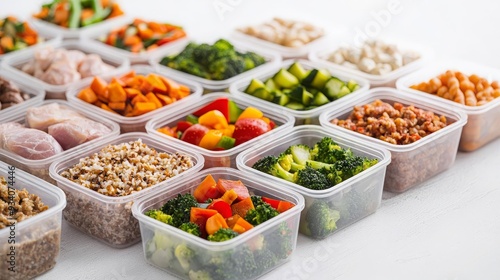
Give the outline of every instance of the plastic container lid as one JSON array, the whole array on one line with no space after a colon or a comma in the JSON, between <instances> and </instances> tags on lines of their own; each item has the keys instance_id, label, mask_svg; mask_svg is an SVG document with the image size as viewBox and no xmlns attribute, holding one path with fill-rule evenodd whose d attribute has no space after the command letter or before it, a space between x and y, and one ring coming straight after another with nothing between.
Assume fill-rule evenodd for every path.
<instances>
[{"instance_id":1,"label":"plastic container lid","mask_svg":"<svg viewBox=\"0 0 500 280\"><path fill-rule=\"evenodd\" d=\"M179 53L191 42L187 41L183 41L182 43L176 44L170 48L161 50L150 58L150 64L156 68L158 72L168 75L183 77L187 79L190 79L199 83L206 89L215 91L227 89L231 83L243 78L253 76L274 66L281 62L281 58L277 53L241 44L236 41L229 41L238 51L243 52L252 51L260 55L265 58L267 62L259 66L228 79L219 81L209 80L174 69L160 64L161 59L166 56L174 55Z\"/></svg>"},{"instance_id":2,"label":"plastic container lid","mask_svg":"<svg viewBox=\"0 0 500 280\"><path fill-rule=\"evenodd\" d=\"M383 75L377 75L366 73L360 70L354 69L331 62L327 60L328 56L339 48L344 47L352 48L354 46L348 46L338 43L330 48L320 51L314 51L309 54L309 60L330 66L334 69L367 79L372 87L391 86L392 88L395 84L395 81L400 77L409 73L421 67L431 59L433 54L431 50L426 47L413 42L403 42L390 39L380 38L385 43L394 44L403 51L412 51L417 52L420 56L420 58L395 70Z\"/></svg>"},{"instance_id":3,"label":"plastic container lid","mask_svg":"<svg viewBox=\"0 0 500 280\"><path fill-rule=\"evenodd\" d=\"M370 87L368 80L361 78L349 73L345 73L337 69L330 67L325 67L324 65L306 60L286 60L280 64L266 70L249 78L241 79L231 84L230 89L231 94L241 98L252 104L258 104L263 107L275 112L285 112L295 117L298 125L299 124L310 122L311 123L319 123L318 117L322 112L336 107L345 100L351 99L351 97L368 90ZM244 92L244 91L253 78L258 79L264 82L267 79L274 76L280 69L290 67L295 62L299 62L306 70L315 68L318 69L326 69L334 76L339 78L344 81L354 80L359 84L360 88L354 92L348 95L324 105L310 110L294 110L269 101L258 98Z\"/></svg>"},{"instance_id":4,"label":"plastic container lid","mask_svg":"<svg viewBox=\"0 0 500 280\"><path fill-rule=\"evenodd\" d=\"M114 113L105 110L81 100L77 97L78 93L83 89L91 85L92 80L87 79L76 84L68 89L66 96L67 99L72 105L84 108L90 112L94 113L116 122L121 126L122 133L136 131L145 131L145 126L147 121L160 114L176 111L176 110L193 102L201 96L203 89L199 83L188 80L182 77L171 77L167 76L175 81L186 85L190 88L192 93L188 96L171 104L139 116L131 117L127 117ZM135 65L130 69L136 71L136 73L146 75L150 73L163 74L159 73L149 66ZM103 78L109 82L112 78L108 74Z\"/></svg>"},{"instance_id":5,"label":"plastic container lid","mask_svg":"<svg viewBox=\"0 0 500 280\"><path fill-rule=\"evenodd\" d=\"M64 99L66 92L70 86L83 81L92 80L92 77L88 77L77 82L61 85L55 85L47 83L28 74L20 70L20 67L33 59L35 53L38 48L34 49L31 49L21 53L13 55L3 60L0 66L10 73L24 80L28 83L35 85L45 90L47 99ZM99 47L96 43L83 40L69 40L61 42L51 42L44 46L51 46L55 48L62 48L70 50L79 50L87 54L99 54L104 62L116 68L106 73L106 76L116 75L125 72L129 69L130 63L127 59L107 52Z\"/></svg>"},{"instance_id":6,"label":"plastic container lid","mask_svg":"<svg viewBox=\"0 0 500 280\"><path fill-rule=\"evenodd\" d=\"M4 71L0 76L2 79L13 82L20 89L22 93L27 93L31 98L21 103L17 104L5 109L0 109L0 123L3 123L5 119L12 115L16 115L16 112L21 111L25 112L26 108L33 107L40 105L44 100L45 96L45 92L44 90L34 86L19 78Z\"/></svg>"},{"instance_id":7,"label":"plastic container lid","mask_svg":"<svg viewBox=\"0 0 500 280\"><path fill-rule=\"evenodd\" d=\"M206 167L236 167L236 155L242 151L251 147L257 146L268 137L280 132L289 130L294 124L294 118L287 113L274 111L263 106L256 106L256 108L261 110L265 116L276 122L277 127L253 139L227 150L217 151L208 150L200 147L166 135L157 131L158 128L167 125L171 127L175 125L179 120L184 120L187 115L194 112L199 109L217 99L225 97L235 102L240 108L244 108L255 105L245 100L225 93L212 93L203 96L195 103L178 110L167 113L156 117L147 123L146 128L148 133L158 138L171 140L182 145L188 146L205 157L205 163Z\"/></svg>"},{"instance_id":8,"label":"plastic container lid","mask_svg":"<svg viewBox=\"0 0 500 280\"><path fill-rule=\"evenodd\" d=\"M136 64L141 63L148 64L151 57L160 52L169 50L170 48L174 48L178 44L185 44L189 39L188 37L182 38L158 47L154 50L137 53L135 53L112 46L105 43L99 39L106 38L107 34L113 30L129 24L133 22L133 18L125 16L101 28L88 30L82 32L82 38L93 41L97 44L102 48L107 50L108 52L129 59L132 64Z\"/></svg>"}]
</instances>

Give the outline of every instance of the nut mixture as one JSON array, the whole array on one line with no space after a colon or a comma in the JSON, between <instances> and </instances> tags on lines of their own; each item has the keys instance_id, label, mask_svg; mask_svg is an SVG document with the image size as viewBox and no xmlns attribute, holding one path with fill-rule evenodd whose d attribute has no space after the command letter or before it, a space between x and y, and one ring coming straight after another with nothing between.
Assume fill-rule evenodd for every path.
<instances>
[{"instance_id":1,"label":"nut mixture","mask_svg":"<svg viewBox=\"0 0 500 280\"><path fill-rule=\"evenodd\" d=\"M15 193L13 197L9 197L9 191L5 177L0 176L0 230L10 225L13 220L20 222L27 219L48 209L48 206L41 201L40 197L34 194L31 194L25 189L20 190L14 189ZM15 205L10 205L14 207L14 215L10 215L9 204L12 200Z\"/></svg>"},{"instance_id":2,"label":"nut mixture","mask_svg":"<svg viewBox=\"0 0 500 280\"><path fill-rule=\"evenodd\" d=\"M419 84L413 85L410 88L429 93L462 104L469 106L481 106L491 101L500 96L500 85L498 81L495 81L491 83L486 79L474 74L469 76L457 71L449 70L431 79L427 82L423 82Z\"/></svg>"},{"instance_id":3,"label":"nut mixture","mask_svg":"<svg viewBox=\"0 0 500 280\"><path fill-rule=\"evenodd\" d=\"M80 160L80 162L71 168L61 173L62 176L74 182L107 196L117 197L126 196L137 192L157 184L169 178L177 175L192 167L193 163L189 157L180 153L170 154L156 151L155 149L149 147L140 140L116 145L108 145L99 152Z\"/></svg>"},{"instance_id":4,"label":"nut mixture","mask_svg":"<svg viewBox=\"0 0 500 280\"><path fill-rule=\"evenodd\" d=\"M301 47L323 36L325 32L320 28L316 27L308 23L299 21L287 20L280 18L275 18L272 20L259 25L245 27L238 30L248 35L287 47Z\"/></svg>"},{"instance_id":5,"label":"nut mixture","mask_svg":"<svg viewBox=\"0 0 500 280\"><path fill-rule=\"evenodd\" d=\"M361 106L355 106L352 112L346 120L335 119L331 121L334 124L387 142L392 144L403 145L412 143L422 138L447 126L447 121L445 116L440 116L436 115L432 112L416 108L412 105L407 107L397 102L392 105L381 100L377 100L372 103Z\"/></svg>"},{"instance_id":6,"label":"nut mixture","mask_svg":"<svg viewBox=\"0 0 500 280\"><path fill-rule=\"evenodd\" d=\"M381 41L375 40L366 41L361 48L351 47L342 47L330 54L327 58L328 61L353 69L360 70L366 73L377 75L383 75L402 67L420 58L420 55L414 52L404 52L398 49L397 45L387 44Z\"/></svg>"},{"instance_id":7,"label":"nut mixture","mask_svg":"<svg viewBox=\"0 0 500 280\"><path fill-rule=\"evenodd\" d=\"M2 110L23 102L31 98L27 93L22 93L20 89L16 85L10 81L5 80L0 77L0 110Z\"/></svg>"}]
</instances>

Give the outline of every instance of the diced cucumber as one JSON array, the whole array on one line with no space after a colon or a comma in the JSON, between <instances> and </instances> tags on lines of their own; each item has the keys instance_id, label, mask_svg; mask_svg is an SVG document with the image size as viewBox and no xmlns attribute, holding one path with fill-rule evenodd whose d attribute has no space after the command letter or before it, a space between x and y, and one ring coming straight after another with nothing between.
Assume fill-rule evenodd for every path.
<instances>
[{"instance_id":1,"label":"diced cucumber","mask_svg":"<svg viewBox=\"0 0 500 280\"><path fill-rule=\"evenodd\" d=\"M289 72L296 77L301 81L302 80L306 77L308 73L307 72L299 62L295 62L288 68L288 72Z\"/></svg>"},{"instance_id":2,"label":"diced cucumber","mask_svg":"<svg viewBox=\"0 0 500 280\"><path fill-rule=\"evenodd\" d=\"M312 110L317 108L319 106L314 106L310 105L312 106L308 106L303 109L305 110Z\"/></svg>"},{"instance_id":3,"label":"diced cucumber","mask_svg":"<svg viewBox=\"0 0 500 280\"><path fill-rule=\"evenodd\" d=\"M302 110L306 107L304 105L298 102L291 102L285 105L285 107L286 107L293 110Z\"/></svg>"},{"instance_id":4,"label":"diced cucumber","mask_svg":"<svg viewBox=\"0 0 500 280\"><path fill-rule=\"evenodd\" d=\"M349 80L347 84L347 86L351 92L352 92L360 88L360 87L357 82L353 80Z\"/></svg>"},{"instance_id":5,"label":"diced cucumber","mask_svg":"<svg viewBox=\"0 0 500 280\"><path fill-rule=\"evenodd\" d=\"M320 106L329 103L330 101L322 92L318 92L314 97L312 104L313 105Z\"/></svg>"},{"instance_id":6,"label":"diced cucumber","mask_svg":"<svg viewBox=\"0 0 500 280\"><path fill-rule=\"evenodd\" d=\"M299 84L299 80L293 75L285 69L281 69L273 78L274 82L279 86L285 88L291 88L296 86Z\"/></svg>"},{"instance_id":7,"label":"diced cucumber","mask_svg":"<svg viewBox=\"0 0 500 280\"><path fill-rule=\"evenodd\" d=\"M294 89L288 94L291 99L297 102L299 102L303 104L305 106L309 105L314 97L314 95L309 92L303 87L299 86Z\"/></svg>"},{"instance_id":8,"label":"diced cucumber","mask_svg":"<svg viewBox=\"0 0 500 280\"><path fill-rule=\"evenodd\" d=\"M227 150L233 148L235 144L235 138L229 137L224 135L224 137L223 135L217 144L216 143L216 148L221 148L225 150Z\"/></svg>"},{"instance_id":9,"label":"diced cucumber","mask_svg":"<svg viewBox=\"0 0 500 280\"><path fill-rule=\"evenodd\" d=\"M270 91L265 88L258 88L258 89L254 91L252 95L256 97L264 100L271 101L273 100L273 96Z\"/></svg>"},{"instance_id":10,"label":"diced cucumber","mask_svg":"<svg viewBox=\"0 0 500 280\"><path fill-rule=\"evenodd\" d=\"M315 95L319 92L320 92L318 89L310 87L307 87L306 90L314 95Z\"/></svg>"},{"instance_id":11,"label":"diced cucumber","mask_svg":"<svg viewBox=\"0 0 500 280\"><path fill-rule=\"evenodd\" d=\"M313 69L305 79L304 77L303 84L306 86L310 86L315 88L319 90L323 89L323 88L326 83L331 77L330 73L328 71L324 70Z\"/></svg>"},{"instance_id":12,"label":"diced cucumber","mask_svg":"<svg viewBox=\"0 0 500 280\"><path fill-rule=\"evenodd\" d=\"M265 85L270 91L279 90L279 88L277 84L276 84L272 78L269 78L265 83Z\"/></svg>"},{"instance_id":13,"label":"diced cucumber","mask_svg":"<svg viewBox=\"0 0 500 280\"><path fill-rule=\"evenodd\" d=\"M198 117L195 116L191 114L190 114L186 116L186 121L191 123L192 124L197 124L198 122Z\"/></svg>"},{"instance_id":14,"label":"diced cucumber","mask_svg":"<svg viewBox=\"0 0 500 280\"><path fill-rule=\"evenodd\" d=\"M345 85L345 83L341 80L335 77L331 77L327 82L324 87L323 92L330 100L335 100L339 98L339 94L341 90Z\"/></svg>"},{"instance_id":15,"label":"diced cucumber","mask_svg":"<svg viewBox=\"0 0 500 280\"><path fill-rule=\"evenodd\" d=\"M265 86L263 82L259 80L255 79L252 79L249 85L245 90L244 92L249 94L253 94L256 90L261 88L265 88Z\"/></svg>"},{"instance_id":16,"label":"diced cucumber","mask_svg":"<svg viewBox=\"0 0 500 280\"><path fill-rule=\"evenodd\" d=\"M242 109L238 107L238 106L234 101L230 100L228 100L229 114L229 119L230 123L235 123L240 115L243 111Z\"/></svg>"},{"instance_id":17,"label":"diced cucumber","mask_svg":"<svg viewBox=\"0 0 500 280\"><path fill-rule=\"evenodd\" d=\"M351 93L351 92L347 86L343 86L340 91L338 95L338 98L341 98Z\"/></svg>"},{"instance_id":18,"label":"diced cucumber","mask_svg":"<svg viewBox=\"0 0 500 280\"><path fill-rule=\"evenodd\" d=\"M284 106L290 102L290 99L288 95L282 93L279 95L275 95L273 99L273 103L278 104L282 106Z\"/></svg>"}]
</instances>

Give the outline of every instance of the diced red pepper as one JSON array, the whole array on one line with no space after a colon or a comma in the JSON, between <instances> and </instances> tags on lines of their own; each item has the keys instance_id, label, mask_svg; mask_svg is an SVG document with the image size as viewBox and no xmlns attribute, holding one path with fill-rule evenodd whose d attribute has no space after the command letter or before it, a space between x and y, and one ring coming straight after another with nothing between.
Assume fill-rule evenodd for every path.
<instances>
[{"instance_id":1,"label":"diced red pepper","mask_svg":"<svg viewBox=\"0 0 500 280\"><path fill-rule=\"evenodd\" d=\"M207 220L218 213L217 210L192 207L191 209L190 216L190 222L192 222L198 225L200 229L200 232L202 237L206 237L207 233L205 228Z\"/></svg>"},{"instance_id":2,"label":"diced red pepper","mask_svg":"<svg viewBox=\"0 0 500 280\"><path fill-rule=\"evenodd\" d=\"M229 123L229 102L228 98L219 98L208 104L202 108L197 111L193 113L194 116L199 117L208 112L214 110L218 110L225 116L228 123Z\"/></svg>"},{"instance_id":3,"label":"diced red pepper","mask_svg":"<svg viewBox=\"0 0 500 280\"><path fill-rule=\"evenodd\" d=\"M295 205L293 203L286 201L280 201L278 205L277 210L280 213L282 213L294 207Z\"/></svg>"},{"instance_id":4,"label":"diced red pepper","mask_svg":"<svg viewBox=\"0 0 500 280\"><path fill-rule=\"evenodd\" d=\"M267 203L271 205L274 209L277 209L280 202L280 200L273 199L265 197L262 197L262 200Z\"/></svg>"},{"instance_id":5,"label":"diced red pepper","mask_svg":"<svg viewBox=\"0 0 500 280\"><path fill-rule=\"evenodd\" d=\"M220 200L218 200L213 202L206 208L215 210L221 214L224 218L228 218L232 216L232 212L231 207L229 204L224 201Z\"/></svg>"}]
</instances>

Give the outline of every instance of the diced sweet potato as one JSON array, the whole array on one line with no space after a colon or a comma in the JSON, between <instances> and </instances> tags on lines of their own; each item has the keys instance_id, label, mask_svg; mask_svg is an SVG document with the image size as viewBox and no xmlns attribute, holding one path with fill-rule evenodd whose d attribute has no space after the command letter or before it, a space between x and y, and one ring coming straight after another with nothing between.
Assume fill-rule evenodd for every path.
<instances>
[{"instance_id":1,"label":"diced sweet potato","mask_svg":"<svg viewBox=\"0 0 500 280\"><path fill-rule=\"evenodd\" d=\"M82 100L88 103L92 103L91 104L97 101L98 99L96 95L92 89L90 88L86 88L81 91L80 92L77 97Z\"/></svg>"}]
</instances>

